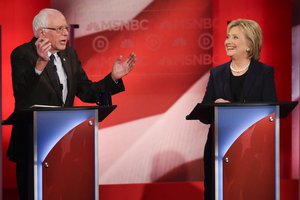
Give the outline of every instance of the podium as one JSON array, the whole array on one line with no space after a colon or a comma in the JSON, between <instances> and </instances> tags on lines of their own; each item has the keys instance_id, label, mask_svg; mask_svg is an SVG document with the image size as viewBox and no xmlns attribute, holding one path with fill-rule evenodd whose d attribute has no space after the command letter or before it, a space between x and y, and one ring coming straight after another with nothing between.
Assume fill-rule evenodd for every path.
<instances>
[{"instance_id":1,"label":"podium","mask_svg":"<svg viewBox=\"0 0 300 200\"><path fill-rule=\"evenodd\" d=\"M278 103L227 103L205 104L198 104L186 118L188 120L199 120L204 123L214 125L215 185L215 200L229 200L236 199L251 200L255 199L257 200L272 199L276 200L280 199L280 163L279 134L280 118L286 117L297 104L299 102L282 102Z\"/></svg>"},{"instance_id":2,"label":"podium","mask_svg":"<svg viewBox=\"0 0 300 200\"><path fill-rule=\"evenodd\" d=\"M16 119L21 120L25 118L31 118L33 131L32 140L32 148L33 184L33 192L34 200L70 199L75 200L90 199L99 200L98 162L98 122L100 122L116 108L116 106L105 106L103 107L83 107L63 108L37 107L15 113L2 123L2 125L13 124Z\"/></svg>"}]
</instances>

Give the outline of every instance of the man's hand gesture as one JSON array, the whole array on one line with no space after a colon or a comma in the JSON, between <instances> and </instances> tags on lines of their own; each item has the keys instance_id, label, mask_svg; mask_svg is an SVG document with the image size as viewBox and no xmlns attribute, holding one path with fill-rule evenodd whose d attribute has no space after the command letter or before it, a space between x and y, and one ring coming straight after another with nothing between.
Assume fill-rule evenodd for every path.
<instances>
[{"instance_id":1,"label":"man's hand gesture","mask_svg":"<svg viewBox=\"0 0 300 200\"><path fill-rule=\"evenodd\" d=\"M131 53L123 62L122 60L122 56L119 57L116 61L113 66L111 75L113 80L116 81L117 81L129 73L133 68L135 64L136 60L136 55L133 53Z\"/></svg>"}]
</instances>

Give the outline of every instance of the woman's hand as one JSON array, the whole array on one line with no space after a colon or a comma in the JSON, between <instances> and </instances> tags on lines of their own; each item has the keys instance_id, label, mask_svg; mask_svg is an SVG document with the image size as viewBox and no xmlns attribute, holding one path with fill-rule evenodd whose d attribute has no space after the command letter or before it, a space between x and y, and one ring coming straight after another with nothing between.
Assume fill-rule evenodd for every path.
<instances>
[{"instance_id":1,"label":"woman's hand","mask_svg":"<svg viewBox=\"0 0 300 200\"><path fill-rule=\"evenodd\" d=\"M218 99L217 100L216 98L215 103L230 103L230 101L220 98Z\"/></svg>"}]
</instances>

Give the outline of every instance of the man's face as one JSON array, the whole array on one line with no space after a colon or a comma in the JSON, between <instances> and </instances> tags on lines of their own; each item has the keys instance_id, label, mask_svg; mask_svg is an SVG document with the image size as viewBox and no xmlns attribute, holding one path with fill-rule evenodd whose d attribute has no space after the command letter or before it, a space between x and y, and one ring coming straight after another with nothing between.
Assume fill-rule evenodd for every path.
<instances>
[{"instance_id":1,"label":"man's face","mask_svg":"<svg viewBox=\"0 0 300 200\"><path fill-rule=\"evenodd\" d=\"M51 42L51 47L52 47L50 51L53 53L63 50L65 50L67 43L69 35L68 26L67 22L64 16L60 13L53 13L48 15L48 24L47 28L44 28L48 30L46 31L44 31L44 36L49 39L50 44Z\"/></svg>"}]
</instances>

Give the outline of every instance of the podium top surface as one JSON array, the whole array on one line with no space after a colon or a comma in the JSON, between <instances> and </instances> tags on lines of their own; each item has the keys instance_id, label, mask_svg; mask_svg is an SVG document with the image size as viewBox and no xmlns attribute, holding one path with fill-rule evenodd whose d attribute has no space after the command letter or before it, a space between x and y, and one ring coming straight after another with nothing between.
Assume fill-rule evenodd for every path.
<instances>
[{"instance_id":1,"label":"podium top surface","mask_svg":"<svg viewBox=\"0 0 300 200\"><path fill-rule=\"evenodd\" d=\"M27 115L25 114L31 113L37 111L42 111L40 112L47 111L68 111L87 110L98 110L98 121L100 122L104 120L117 106L116 105L108 106L81 106L69 107L49 106L40 105L36 105L27 109L16 111L11 114L7 119L2 121L2 125L12 125L17 117L23 114Z\"/></svg>"},{"instance_id":2,"label":"podium top surface","mask_svg":"<svg viewBox=\"0 0 300 200\"><path fill-rule=\"evenodd\" d=\"M25 109L19 112L36 111L60 111L77 110L86 110L97 109L100 107L96 106L82 106L66 107L55 106L41 105L34 105L27 109Z\"/></svg>"},{"instance_id":3,"label":"podium top surface","mask_svg":"<svg viewBox=\"0 0 300 200\"><path fill-rule=\"evenodd\" d=\"M291 102L277 102L257 103L216 103L206 104L198 103L186 118L188 120L196 120L205 121L213 119L214 113L214 108L217 107L236 107L255 106L253 107L262 106L279 106L280 112L280 118L284 118L287 117L290 112L295 108L298 103L298 101L293 101Z\"/></svg>"}]
</instances>

